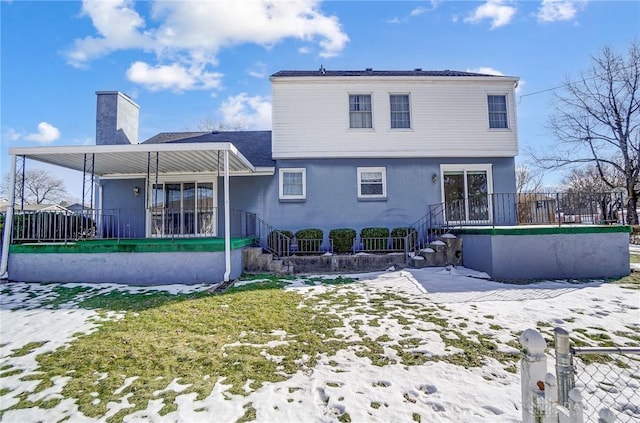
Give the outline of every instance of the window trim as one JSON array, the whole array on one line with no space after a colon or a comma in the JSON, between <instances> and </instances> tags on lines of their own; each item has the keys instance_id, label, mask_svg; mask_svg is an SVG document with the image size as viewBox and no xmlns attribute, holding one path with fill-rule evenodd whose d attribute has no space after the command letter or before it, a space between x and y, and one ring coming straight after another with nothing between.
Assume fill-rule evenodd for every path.
<instances>
[{"instance_id":1,"label":"window trim","mask_svg":"<svg viewBox=\"0 0 640 423\"><path fill-rule=\"evenodd\" d=\"M347 126L348 130L353 131L371 131L375 129L374 108L374 96L372 92L349 92L347 96ZM351 124L351 100L350 102L352 96L369 96L371 108L370 112L371 118L371 127L352 127Z\"/></svg>"},{"instance_id":2,"label":"window trim","mask_svg":"<svg viewBox=\"0 0 640 423\"><path fill-rule=\"evenodd\" d=\"M357 196L359 200L383 200L387 198L387 184L386 167L357 167ZM382 194L362 194L362 174L367 172L380 172L382 177Z\"/></svg>"},{"instance_id":3,"label":"window trim","mask_svg":"<svg viewBox=\"0 0 640 423\"><path fill-rule=\"evenodd\" d=\"M279 168L279 200L289 200L302 201L306 200L306 168ZM293 195L289 194L284 194L284 173L302 173L302 194L297 194Z\"/></svg>"},{"instance_id":4,"label":"window trim","mask_svg":"<svg viewBox=\"0 0 640 423\"><path fill-rule=\"evenodd\" d=\"M510 103L509 97L508 93L504 92L487 92L486 95L487 119L488 129L491 131L507 131L511 130L510 117L509 109ZM505 117L506 127L491 127L491 120L490 116L491 112L489 109L489 96L499 96L504 97L505 101L505 112L504 110Z\"/></svg>"},{"instance_id":5,"label":"window trim","mask_svg":"<svg viewBox=\"0 0 640 423\"><path fill-rule=\"evenodd\" d=\"M412 111L412 106L411 97L410 93L404 92L389 92L389 126L390 130L395 131L405 131L413 129L412 122L413 124ZM408 100L408 104L409 108L408 112L409 118L409 126L407 127L396 128L391 125L393 121L391 115L393 112L391 109L391 96L406 96Z\"/></svg>"}]
</instances>

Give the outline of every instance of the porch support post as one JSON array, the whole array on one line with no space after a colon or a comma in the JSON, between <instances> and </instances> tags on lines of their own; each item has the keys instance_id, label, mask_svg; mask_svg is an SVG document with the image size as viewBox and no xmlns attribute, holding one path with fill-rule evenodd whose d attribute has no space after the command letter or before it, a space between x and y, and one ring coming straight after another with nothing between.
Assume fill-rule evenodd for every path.
<instances>
[{"instance_id":1,"label":"porch support post","mask_svg":"<svg viewBox=\"0 0 640 423\"><path fill-rule=\"evenodd\" d=\"M15 194L16 172L16 155L12 155L9 182L9 201L5 217L4 228L4 234L2 242L2 252L0 264L0 279L8 279L8 263L10 242L13 230L13 219L15 204Z\"/></svg>"},{"instance_id":2,"label":"porch support post","mask_svg":"<svg viewBox=\"0 0 640 423\"><path fill-rule=\"evenodd\" d=\"M230 278L231 268L231 256L230 233L230 218L229 185L229 152L226 148L224 151L224 217L225 226L224 230L225 244L225 265L224 282L228 282Z\"/></svg>"}]
</instances>

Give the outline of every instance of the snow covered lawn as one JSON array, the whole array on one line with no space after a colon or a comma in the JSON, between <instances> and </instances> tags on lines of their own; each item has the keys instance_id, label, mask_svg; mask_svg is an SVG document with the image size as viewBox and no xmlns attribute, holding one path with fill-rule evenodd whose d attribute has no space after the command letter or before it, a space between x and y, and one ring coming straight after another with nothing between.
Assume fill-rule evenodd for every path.
<instances>
[{"instance_id":1,"label":"snow covered lawn","mask_svg":"<svg viewBox=\"0 0 640 423\"><path fill-rule=\"evenodd\" d=\"M622 283L549 281L526 285L510 285L488 281L485 275L463 268L429 268L357 275L354 283L331 284L331 277L309 277L276 281L286 289L268 289L275 281L251 279L238 283L235 291L211 296L204 286L129 287L114 285L1 284L0 290L0 420L8 422L74 422L119 421L136 422L333 421L510 422L521 421L518 335L527 328L537 328L550 342L555 325L571 331L573 339L586 345L640 346L640 294L638 276L632 275ZM640 393L638 368L629 388Z\"/></svg>"}]
</instances>

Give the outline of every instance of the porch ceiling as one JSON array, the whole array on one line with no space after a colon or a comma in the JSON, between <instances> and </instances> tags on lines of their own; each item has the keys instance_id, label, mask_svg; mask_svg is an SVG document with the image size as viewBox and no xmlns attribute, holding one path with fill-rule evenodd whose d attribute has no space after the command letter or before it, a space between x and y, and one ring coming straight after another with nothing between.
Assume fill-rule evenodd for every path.
<instances>
[{"instance_id":1,"label":"porch ceiling","mask_svg":"<svg viewBox=\"0 0 640 423\"><path fill-rule=\"evenodd\" d=\"M152 161L152 170L155 163L155 153L158 153L158 173L196 173L224 171L224 150L229 151L229 173L244 174L253 173L257 170L238 150L232 143L181 143L179 144L144 144L122 145L67 146L45 147L18 147L9 150L10 154L82 172L85 164L85 155L94 154L94 173L99 176L120 175L146 175L150 156Z\"/></svg>"}]
</instances>

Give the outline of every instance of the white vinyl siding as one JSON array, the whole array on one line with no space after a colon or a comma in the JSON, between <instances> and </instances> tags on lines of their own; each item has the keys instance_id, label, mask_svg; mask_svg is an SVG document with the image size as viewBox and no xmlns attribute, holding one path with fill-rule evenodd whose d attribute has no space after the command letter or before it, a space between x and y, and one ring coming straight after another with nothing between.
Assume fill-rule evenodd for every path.
<instances>
[{"instance_id":1,"label":"white vinyl siding","mask_svg":"<svg viewBox=\"0 0 640 423\"><path fill-rule=\"evenodd\" d=\"M513 157L518 154L517 135L513 94L514 79L488 78L434 79L425 81L419 78L410 80L387 78L368 80L361 78L292 78L273 78L273 117L272 150L274 159L299 158L329 158L378 157L382 158L421 157ZM372 129L350 129L348 105L348 95L371 92ZM507 108L508 130L490 130L488 122L487 94L507 93ZM410 130L391 129L390 93L408 93L410 101Z\"/></svg>"},{"instance_id":2,"label":"white vinyl siding","mask_svg":"<svg viewBox=\"0 0 640 423\"><path fill-rule=\"evenodd\" d=\"M410 102L408 94L390 94L390 121L392 129L411 129L410 114Z\"/></svg>"},{"instance_id":3,"label":"white vinyl siding","mask_svg":"<svg viewBox=\"0 0 640 423\"><path fill-rule=\"evenodd\" d=\"M281 168L279 171L279 198L282 200L302 200L306 199L306 169L302 168Z\"/></svg>"},{"instance_id":4,"label":"white vinyl siding","mask_svg":"<svg viewBox=\"0 0 640 423\"><path fill-rule=\"evenodd\" d=\"M359 199L382 199L386 198L387 191L386 190L386 168L382 167L357 167L357 174L358 196Z\"/></svg>"}]
</instances>

